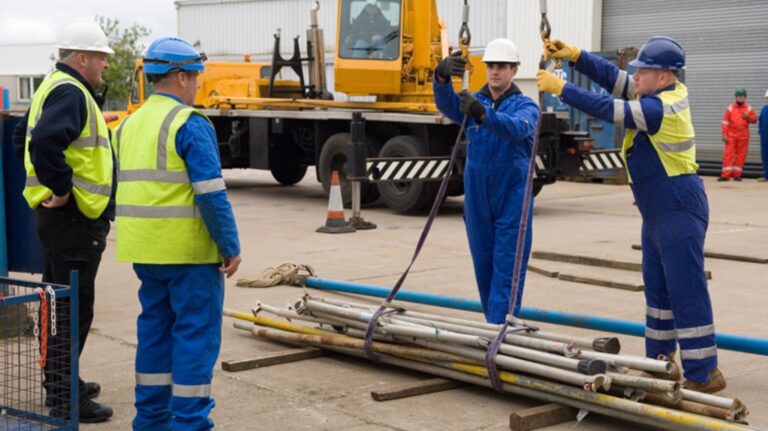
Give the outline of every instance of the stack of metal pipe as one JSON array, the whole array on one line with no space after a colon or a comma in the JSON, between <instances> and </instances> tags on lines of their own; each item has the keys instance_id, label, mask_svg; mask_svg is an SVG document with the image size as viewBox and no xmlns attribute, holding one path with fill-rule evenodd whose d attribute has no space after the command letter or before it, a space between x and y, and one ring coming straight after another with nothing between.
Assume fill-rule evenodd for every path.
<instances>
[{"instance_id":1,"label":"stack of metal pipe","mask_svg":"<svg viewBox=\"0 0 768 431\"><path fill-rule=\"evenodd\" d=\"M657 360L620 353L620 343L614 337L591 339L524 327L516 328L506 335L495 359L504 392L562 404L605 415L672 430L745 430L748 411L739 400L685 390L678 382L664 379L672 374L676 365L666 360ZM497 325L398 308L391 309L374 323L372 350L381 362L483 386L492 387L485 364L486 350L501 328ZM258 337L294 344L313 346L363 358L368 357L363 349L365 331L377 307L346 301L305 295L292 306L281 308L259 303L251 315L225 309L225 314L254 324L236 322L235 327L250 331ZM282 320L308 322L310 326L288 323ZM278 320L262 317L265 313L282 318Z\"/></svg>"}]
</instances>

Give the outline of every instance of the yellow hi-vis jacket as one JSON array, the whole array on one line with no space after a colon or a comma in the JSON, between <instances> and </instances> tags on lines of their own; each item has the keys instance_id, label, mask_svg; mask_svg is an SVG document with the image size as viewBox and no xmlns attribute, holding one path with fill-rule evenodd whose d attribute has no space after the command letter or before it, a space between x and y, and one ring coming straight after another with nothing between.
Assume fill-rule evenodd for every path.
<instances>
[{"instance_id":1,"label":"yellow hi-vis jacket","mask_svg":"<svg viewBox=\"0 0 768 431\"><path fill-rule=\"evenodd\" d=\"M40 183L37 177L30 157L29 146L34 128L41 117L45 100L53 89L61 85L73 85L82 91L85 97L87 108L87 119L79 138L69 144L64 153L65 161L72 169L73 173L71 193L80 211L89 219L97 219L108 205L112 189L113 165L112 150L110 146L108 127L96 102L86 87L75 78L63 71L56 70L42 82L33 97L28 117L26 137L24 162L26 173L26 182L23 194L30 207L34 209L43 201L52 195L52 191Z\"/></svg>"},{"instance_id":2,"label":"yellow hi-vis jacket","mask_svg":"<svg viewBox=\"0 0 768 431\"><path fill-rule=\"evenodd\" d=\"M207 229L194 199L194 194L185 162L176 151L176 134L191 115L205 115L200 112L169 97L152 95L140 109L125 119L115 133L115 145L118 156L118 184L116 200L116 236L118 261L148 264L197 264L221 262L220 252Z\"/></svg>"},{"instance_id":3,"label":"yellow hi-vis jacket","mask_svg":"<svg viewBox=\"0 0 768 431\"><path fill-rule=\"evenodd\" d=\"M647 135L658 155L668 176L673 176L696 173L699 167L696 162L695 135L691 119L691 112L689 105L687 88L683 83L677 82L674 90L658 93L663 105L664 114L660 129L657 133ZM625 160L627 151L633 144L636 134L636 130L628 129L623 142L622 153Z\"/></svg>"}]
</instances>

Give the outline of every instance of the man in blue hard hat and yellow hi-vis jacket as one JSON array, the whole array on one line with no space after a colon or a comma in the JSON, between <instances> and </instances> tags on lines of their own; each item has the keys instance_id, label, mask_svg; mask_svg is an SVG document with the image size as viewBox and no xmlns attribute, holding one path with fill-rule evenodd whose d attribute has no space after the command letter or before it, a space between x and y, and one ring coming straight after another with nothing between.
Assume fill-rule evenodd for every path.
<instances>
[{"instance_id":1,"label":"man in blue hard hat and yellow hi-vis jacket","mask_svg":"<svg viewBox=\"0 0 768 431\"><path fill-rule=\"evenodd\" d=\"M695 144L687 87L676 79L685 66L685 55L682 47L671 37L657 36L649 39L640 49L637 58L629 64L638 70L632 77L608 61L558 40L544 42L545 55L571 61L579 71L609 91L612 95L603 95L585 90L544 71L537 72L538 90L556 94L571 106L626 129L622 152L626 163L633 193L642 218L642 264L646 301L646 356L674 358L678 346L686 380L684 386L688 389L705 392L716 392L726 387L726 381L718 369L712 309L705 276L703 245L708 224L709 210L703 183L696 173ZM674 372L672 378L679 378L679 372Z\"/></svg>"},{"instance_id":2,"label":"man in blue hard hat and yellow hi-vis jacket","mask_svg":"<svg viewBox=\"0 0 768 431\"><path fill-rule=\"evenodd\" d=\"M215 404L210 392L213 368L220 349L224 288L223 275L232 276L240 264L240 246L233 214L221 173L215 129L205 115L192 107L198 86L197 77L203 70L206 57L186 41L176 38L163 38L151 43L143 60L144 71L156 90L138 111L125 119L115 133L115 145L118 153L120 182L117 193L117 257L119 261L131 262L140 281L139 298L142 308L137 324L138 340L136 363L136 416L133 421L133 430L205 430L214 427L208 415Z\"/></svg>"}]
</instances>

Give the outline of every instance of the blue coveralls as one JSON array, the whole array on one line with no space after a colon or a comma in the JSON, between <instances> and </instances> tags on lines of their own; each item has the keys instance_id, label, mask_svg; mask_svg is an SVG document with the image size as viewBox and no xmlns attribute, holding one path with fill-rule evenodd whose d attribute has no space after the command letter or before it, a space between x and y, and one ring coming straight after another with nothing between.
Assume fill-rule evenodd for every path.
<instances>
[{"instance_id":1,"label":"blue coveralls","mask_svg":"<svg viewBox=\"0 0 768 431\"><path fill-rule=\"evenodd\" d=\"M768 179L768 104L761 109L758 122L758 127L761 145L761 154L763 166L763 178Z\"/></svg>"},{"instance_id":2,"label":"blue coveralls","mask_svg":"<svg viewBox=\"0 0 768 431\"><path fill-rule=\"evenodd\" d=\"M208 415L215 404L210 394L210 386L221 343L221 331L224 291L224 279L216 264L178 264L174 265L134 264L134 269L141 282L139 295L142 311L137 321L138 339L136 373L158 375L158 379L150 385L137 384L135 390L137 414L133 422L133 430L207 430L214 426ZM213 127L200 115L192 115L176 134L176 150L186 164L190 182L195 183L222 177L216 136ZM224 189L195 195L195 203L199 208L207 229L223 256L228 257L240 256L240 246L232 209Z\"/></svg>"},{"instance_id":3,"label":"blue coveralls","mask_svg":"<svg viewBox=\"0 0 768 431\"><path fill-rule=\"evenodd\" d=\"M486 116L480 125L471 117L467 122L467 136L469 141L464 179L465 190L464 217L470 249L472 255L476 280L487 323L503 323L509 310L516 247L523 201L527 169L531 155L538 113L538 107L532 100L521 93L515 84L511 88L497 100L493 101L487 86L473 95L485 106ZM464 116L459 107L459 98L450 83L442 84L434 81L435 102L439 110L451 120L460 124ZM530 209L518 290L513 314L517 315L520 308L527 264L531 249L533 204Z\"/></svg>"},{"instance_id":4,"label":"blue coveralls","mask_svg":"<svg viewBox=\"0 0 768 431\"><path fill-rule=\"evenodd\" d=\"M570 83L566 84L561 96L566 103L582 111L608 121L619 119L619 126L637 131L632 145L627 152L626 163L632 182L631 187L642 218L642 264L646 303L646 356L653 358L661 355L668 356L675 352L679 343L684 374L687 379L701 383L708 382L710 372L717 367L717 361L712 309L705 276L703 246L708 223L709 209L703 183L696 173L669 177L648 136L657 133L662 126L664 111L659 94L664 91L674 90L674 85L660 90L653 94L640 96L639 104L644 120L635 121L640 115L635 101L634 109L627 100L634 100L634 84L631 77L606 60L582 51L575 68L613 94L602 95L584 90ZM620 106L624 113L623 118L614 115L614 106Z\"/></svg>"}]
</instances>

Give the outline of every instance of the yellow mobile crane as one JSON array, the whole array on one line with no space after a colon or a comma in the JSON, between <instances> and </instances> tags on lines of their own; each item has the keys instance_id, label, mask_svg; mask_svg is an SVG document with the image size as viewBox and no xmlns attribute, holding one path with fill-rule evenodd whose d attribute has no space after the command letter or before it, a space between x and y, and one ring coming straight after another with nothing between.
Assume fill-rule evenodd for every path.
<instances>
[{"instance_id":1,"label":"yellow mobile crane","mask_svg":"<svg viewBox=\"0 0 768 431\"><path fill-rule=\"evenodd\" d=\"M271 64L243 62L207 62L195 102L211 119L217 131L223 168L245 168L268 169L280 184L293 185L304 177L308 166L315 165L317 178L328 191L332 170L340 171L345 202L352 200L348 179L352 174L352 158L365 159L364 172L353 173L360 181L362 203L372 202L380 196L387 206L401 212L420 211L432 203L440 180L447 175L451 176L449 195L463 195L463 163L447 173L448 157L459 128L438 113L433 101L432 84L434 70L439 61L451 52L444 23L439 17L435 0L338 0L334 66L335 90L353 96L374 96L376 101L355 102L334 100L325 87L323 35L317 23L318 1L311 11L311 26L307 33L306 57L301 56L298 37L294 39L294 53L290 59L284 59L279 52L280 34L275 35L275 47ZM578 152L587 144L586 132L568 132L566 123L553 116L545 116L542 129L536 189L564 174L575 175L579 168ZM151 92L138 64L134 77L134 89L128 111L135 110ZM485 66L478 56L470 55L470 91L478 91L485 82ZM354 113L360 113L364 121L364 143L354 147L350 131ZM282 68L291 68L299 80L277 80ZM352 148L365 148L362 156ZM305 65L309 75L306 83L304 77Z\"/></svg>"}]
</instances>

